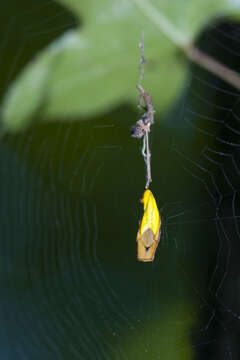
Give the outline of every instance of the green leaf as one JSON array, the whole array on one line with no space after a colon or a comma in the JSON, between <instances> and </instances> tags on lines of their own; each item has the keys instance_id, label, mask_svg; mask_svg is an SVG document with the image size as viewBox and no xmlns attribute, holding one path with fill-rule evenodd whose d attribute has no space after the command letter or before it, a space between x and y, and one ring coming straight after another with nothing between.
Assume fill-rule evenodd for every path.
<instances>
[{"instance_id":1,"label":"green leaf","mask_svg":"<svg viewBox=\"0 0 240 360\"><path fill-rule=\"evenodd\" d=\"M5 96L1 109L1 117L4 127L9 131L16 131L30 124L36 114L41 114L41 119L48 120L59 119L68 120L74 118L84 118L102 113L124 102L131 103L136 106L138 95L136 85L139 80L138 62L140 57L140 50L138 46L143 29L145 34L145 55L148 63L144 66L145 76L143 84L146 91L151 93L156 110L164 110L174 98L183 85L183 81L186 74L184 63L177 56L178 45L182 42L192 41L207 22L217 16L240 16L240 1L235 0L180 0L174 3L167 0L152 0L153 10L148 0L91 0L87 1L73 0L61 0L60 2L74 12L77 17L83 19L83 26L76 30L69 30L39 54L25 68L17 79L12 83ZM173 36L177 38L172 42L159 30L158 21L162 17L173 25Z\"/></svg>"}]
</instances>

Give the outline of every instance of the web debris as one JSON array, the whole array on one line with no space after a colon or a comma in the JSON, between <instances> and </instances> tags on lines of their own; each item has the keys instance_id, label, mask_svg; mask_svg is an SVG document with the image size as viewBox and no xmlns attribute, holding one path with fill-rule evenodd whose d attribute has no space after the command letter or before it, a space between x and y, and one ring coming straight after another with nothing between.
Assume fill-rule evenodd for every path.
<instances>
[{"instance_id":1,"label":"web debris","mask_svg":"<svg viewBox=\"0 0 240 360\"><path fill-rule=\"evenodd\" d=\"M151 95L145 91L140 83L141 83L144 77L144 72L143 65L146 61L144 51L144 31L142 34L142 39L139 45L141 52L141 57L139 63L140 76L139 83L136 88L140 91L139 92L138 107L146 111L136 123L137 124L131 127L131 136L139 139L143 137L143 142L142 153L146 166L146 183L145 188L148 189L151 182L152 182L151 173L151 154L149 146L149 139L150 127L154 122L154 113L155 111L153 107ZM144 100L144 104L142 103Z\"/></svg>"}]
</instances>

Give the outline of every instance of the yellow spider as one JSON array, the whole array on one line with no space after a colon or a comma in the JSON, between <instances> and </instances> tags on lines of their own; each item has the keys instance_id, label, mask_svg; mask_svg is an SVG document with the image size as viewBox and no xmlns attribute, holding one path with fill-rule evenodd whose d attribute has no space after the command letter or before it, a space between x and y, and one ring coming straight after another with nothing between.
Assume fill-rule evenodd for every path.
<instances>
[{"instance_id":1,"label":"yellow spider","mask_svg":"<svg viewBox=\"0 0 240 360\"><path fill-rule=\"evenodd\" d=\"M138 260L145 262L153 261L160 237L161 220L155 199L151 191L148 188L144 193L143 197L141 201L144 207L144 212L143 217L138 230L137 237L138 248L137 255Z\"/></svg>"}]
</instances>

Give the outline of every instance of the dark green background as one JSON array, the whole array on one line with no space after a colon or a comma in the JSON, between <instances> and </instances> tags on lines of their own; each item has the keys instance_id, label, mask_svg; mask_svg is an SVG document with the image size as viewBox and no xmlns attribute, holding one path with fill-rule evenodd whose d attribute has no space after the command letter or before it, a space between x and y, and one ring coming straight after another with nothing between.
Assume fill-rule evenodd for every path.
<instances>
[{"instance_id":1,"label":"dark green background","mask_svg":"<svg viewBox=\"0 0 240 360\"><path fill-rule=\"evenodd\" d=\"M31 129L13 136L6 136L1 140L0 153L1 186L0 193L0 252L1 256L0 339L0 358L5 359L230 359L238 359L240 354L238 345L239 325L239 249L240 239L238 227L239 151L239 125L238 92L204 71L189 64L190 76L183 94L179 94L179 99L164 117L156 113L156 123L152 128L151 141L153 182L151 188L160 207L163 221L161 240L153 264L139 263L136 259L136 235L143 208L139 201L144 190L145 172L139 141L130 137L130 128L137 120L139 113L126 104L110 113L85 121L70 123L55 123L40 125L38 118ZM0 5L1 28L0 42L1 52L0 56L1 94L5 92L9 84L34 54L65 30L76 25L71 13L51 2L10 1ZM222 20L214 27L209 26L198 41L200 47L239 72L239 28L237 24L228 24Z\"/></svg>"}]
</instances>

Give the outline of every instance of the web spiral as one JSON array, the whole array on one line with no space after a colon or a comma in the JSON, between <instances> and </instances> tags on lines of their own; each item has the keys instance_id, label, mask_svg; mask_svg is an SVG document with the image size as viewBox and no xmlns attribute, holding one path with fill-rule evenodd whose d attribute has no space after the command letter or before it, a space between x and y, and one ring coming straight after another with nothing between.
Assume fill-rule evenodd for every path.
<instances>
[{"instance_id":1,"label":"web spiral","mask_svg":"<svg viewBox=\"0 0 240 360\"><path fill-rule=\"evenodd\" d=\"M240 237L239 221L240 127L239 92L202 70L191 66L191 77L179 102L166 119L155 124L151 136L153 184L152 188L160 209L163 222L161 240L153 264L142 264L136 261L136 232L142 212L140 201L144 187L144 166L140 153L140 144L130 137L129 130L137 115L128 104L95 119L65 123L37 124L25 132L5 137L1 143L1 222L1 282L2 286L1 309L1 357L9 359L160 359L164 353L180 358L239 359L239 350L237 343L240 315L239 296L239 271L238 260ZM52 2L47 1L40 6L26 4L26 9L10 15L1 39L3 72L2 93L35 51L35 42L38 47L44 46L61 32L77 25L72 16ZM211 55L218 54L221 61L239 72L239 25L221 22L208 28L198 43ZM23 18L26 23L18 37L18 46L12 54L11 39L15 39ZM30 20L34 15L39 20L33 24ZM42 10L50 16L42 18ZM6 58L12 59L5 65Z\"/></svg>"}]
</instances>

